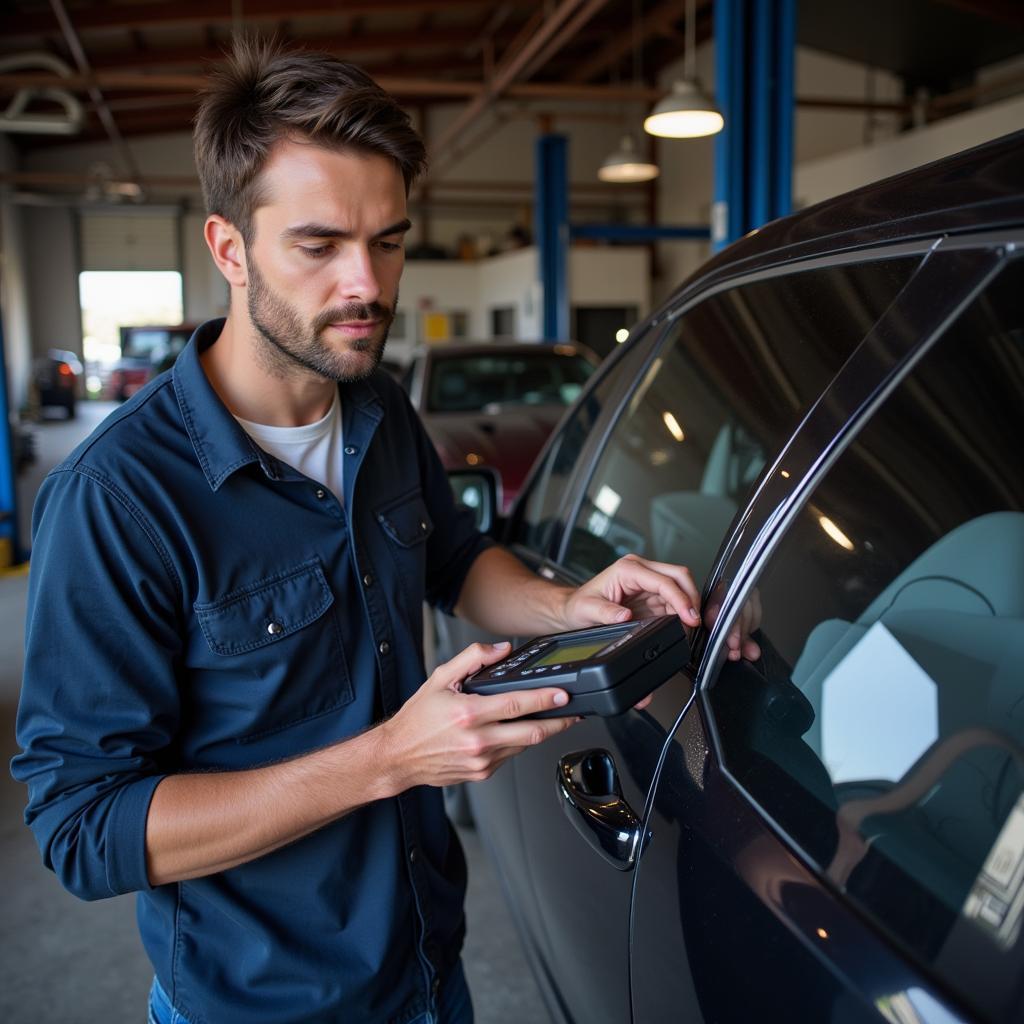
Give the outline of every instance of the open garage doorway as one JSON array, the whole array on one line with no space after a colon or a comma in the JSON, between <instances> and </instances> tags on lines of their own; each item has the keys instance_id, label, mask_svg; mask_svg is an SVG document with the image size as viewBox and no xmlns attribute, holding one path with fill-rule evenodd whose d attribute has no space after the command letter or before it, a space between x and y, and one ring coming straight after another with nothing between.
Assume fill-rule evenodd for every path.
<instances>
[{"instance_id":1,"label":"open garage doorway","mask_svg":"<svg viewBox=\"0 0 1024 1024\"><path fill-rule=\"evenodd\" d=\"M161 348L161 333L183 321L182 274L176 271L85 271L78 276L86 379L85 388L90 397L122 399L129 396L130 390L126 392L121 377L129 370L135 371L142 382L160 368L171 352ZM138 328L154 328L143 337ZM157 338L154 344L143 344L146 338ZM133 340L140 343L132 347Z\"/></svg>"}]
</instances>

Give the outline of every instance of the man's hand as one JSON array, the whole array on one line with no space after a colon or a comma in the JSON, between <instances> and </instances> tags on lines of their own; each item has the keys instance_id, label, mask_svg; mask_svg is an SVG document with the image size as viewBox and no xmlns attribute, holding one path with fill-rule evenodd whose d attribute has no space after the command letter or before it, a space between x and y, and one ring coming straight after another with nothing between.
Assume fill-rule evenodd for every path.
<instances>
[{"instance_id":1,"label":"man's hand","mask_svg":"<svg viewBox=\"0 0 1024 1024\"><path fill-rule=\"evenodd\" d=\"M685 567L653 561L631 554L621 558L585 584L567 594L563 613L566 630L676 613L686 626L695 627L700 624L700 595L689 570Z\"/></svg>"},{"instance_id":2,"label":"man's hand","mask_svg":"<svg viewBox=\"0 0 1024 1024\"><path fill-rule=\"evenodd\" d=\"M392 776L396 791L423 784L438 786L487 779L508 758L570 727L577 720L573 717L520 721L521 716L562 706L569 701L564 689L542 688L492 696L461 693L461 682L486 664L492 664L509 654L510 644L472 644L450 661L439 666L395 716L381 726L383 762Z\"/></svg>"},{"instance_id":3,"label":"man's hand","mask_svg":"<svg viewBox=\"0 0 1024 1024\"><path fill-rule=\"evenodd\" d=\"M742 610L733 625L726 639L728 660L739 661L742 657L749 661L757 661L761 656L761 650L757 642L752 639L752 634L761 627L762 609L759 593L756 587L751 590ZM714 627L720 613L726 585L720 582L713 591L704 610L704 623L709 631Z\"/></svg>"}]
</instances>

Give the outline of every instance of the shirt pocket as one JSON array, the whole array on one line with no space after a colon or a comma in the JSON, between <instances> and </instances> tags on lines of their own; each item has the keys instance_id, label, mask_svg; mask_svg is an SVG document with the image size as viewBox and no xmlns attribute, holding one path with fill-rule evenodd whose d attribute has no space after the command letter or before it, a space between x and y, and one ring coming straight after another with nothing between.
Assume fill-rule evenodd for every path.
<instances>
[{"instance_id":1,"label":"shirt pocket","mask_svg":"<svg viewBox=\"0 0 1024 1024\"><path fill-rule=\"evenodd\" d=\"M426 542L433 533L434 525L421 491L416 489L375 509L375 516L387 539L389 552L396 566L403 591L410 605L418 611L424 598L426 574Z\"/></svg>"},{"instance_id":2,"label":"shirt pocket","mask_svg":"<svg viewBox=\"0 0 1024 1024\"><path fill-rule=\"evenodd\" d=\"M243 743L340 707L353 699L353 691L336 616L335 599L318 559L314 558L278 573L249 583L209 602L195 602L193 608L207 644L219 668L205 694L206 699L230 709L236 719L236 738Z\"/></svg>"}]
</instances>

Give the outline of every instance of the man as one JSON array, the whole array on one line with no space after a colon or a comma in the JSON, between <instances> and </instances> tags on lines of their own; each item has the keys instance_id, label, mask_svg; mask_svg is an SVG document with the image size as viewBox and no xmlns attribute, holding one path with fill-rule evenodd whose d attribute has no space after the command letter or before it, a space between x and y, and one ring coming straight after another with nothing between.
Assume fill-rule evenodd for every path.
<instances>
[{"instance_id":1,"label":"man","mask_svg":"<svg viewBox=\"0 0 1024 1024\"><path fill-rule=\"evenodd\" d=\"M205 241L230 287L229 316L201 327L173 367L112 416L47 479L37 501L24 682L14 774L29 785L28 819L48 865L71 891L88 900L137 890L140 932L155 969L151 1019L221 1022L466 1022L473 1017L460 966L465 862L444 814L440 786L485 778L512 755L571 726L572 717L522 721L522 716L566 703L565 693L548 688L510 698L463 695L461 680L504 655L509 645L471 646L424 680L421 644L423 598L499 634L529 635L671 611L696 626L699 595L687 570L627 557L576 591L547 584L478 534L456 509L439 462L403 394L377 367L397 301L410 184L425 164L423 147L403 112L362 71L328 57L243 44L215 80L196 117L196 158L209 211Z\"/></svg>"}]
</instances>

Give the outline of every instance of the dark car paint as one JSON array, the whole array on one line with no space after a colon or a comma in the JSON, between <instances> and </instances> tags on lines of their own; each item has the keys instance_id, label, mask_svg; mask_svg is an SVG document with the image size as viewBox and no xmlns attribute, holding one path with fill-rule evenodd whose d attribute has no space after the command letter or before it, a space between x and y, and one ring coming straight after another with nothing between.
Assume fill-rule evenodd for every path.
<instances>
[{"instance_id":1,"label":"dark car paint","mask_svg":"<svg viewBox=\"0 0 1024 1024\"><path fill-rule=\"evenodd\" d=\"M538 980L557 1021L730 1021L763 1020L881 1021L891 999L915 990L929 1008L921 1021L1019 1020L1022 1008L1019 984L979 1018L935 973L908 957L890 937L847 904L789 844L768 816L740 790L724 766L703 695L692 701L693 680L704 681L722 660L722 632L700 630L694 640L691 665L659 690L649 709L608 720L587 720L556 741L528 750L470 793L473 810L512 900ZM805 418L787 446L764 472L756 491L724 540L712 577L726 601L720 622L743 600L755 569L772 549L803 494L820 478L872 409L994 272L1006 253L999 233L1012 224L1005 241L1019 243L1024 214L1024 132L1012 138L805 211L738 243L699 272L593 377L580 401L632 359L617 400L607 402L578 458L546 548L516 551L529 566L568 583L580 583L558 565L587 478L639 371L656 353L663 326L712 290L750 275L785 273L799 263L918 254L918 271ZM634 872L616 872L597 858L569 825L553 797L555 763L563 753L592 746L613 751L625 794L653 837ZM985 965L952 966L984 975ZM525 496L544 456L523 488ZM512 513L512 534L523 500Z\"/></svg>"}]
</instances>

